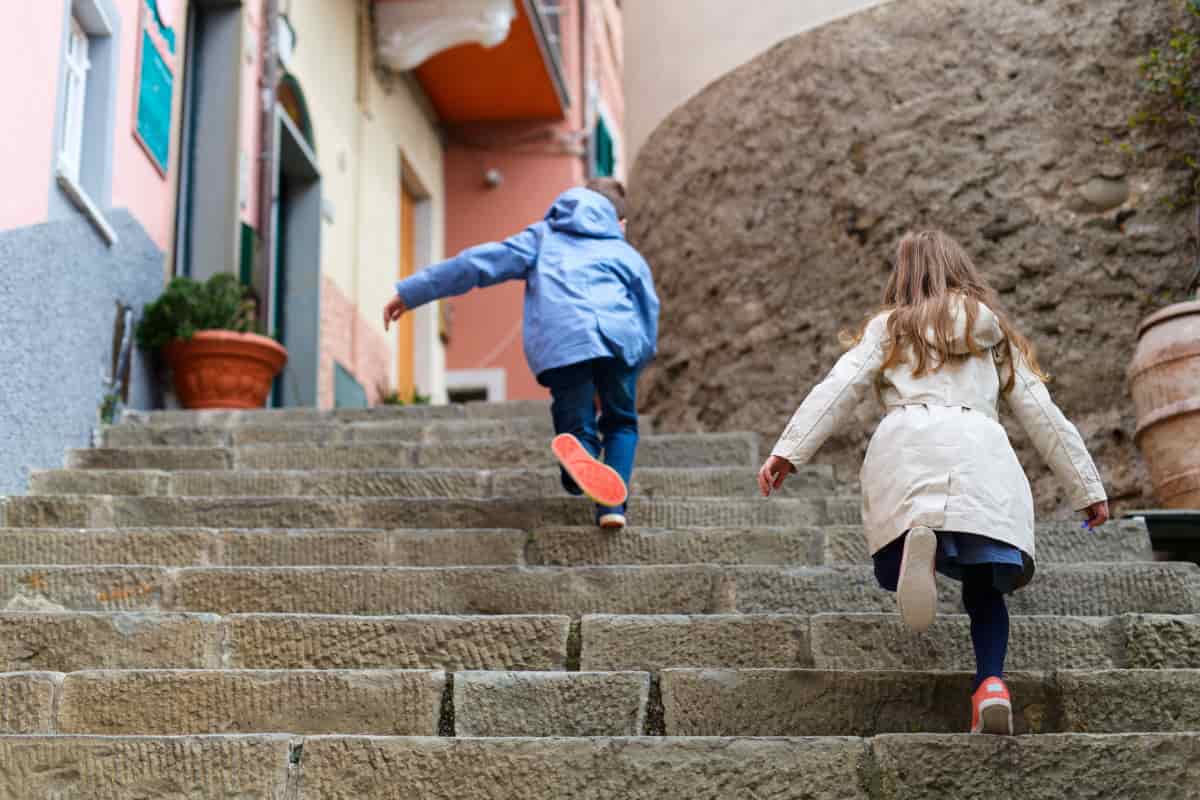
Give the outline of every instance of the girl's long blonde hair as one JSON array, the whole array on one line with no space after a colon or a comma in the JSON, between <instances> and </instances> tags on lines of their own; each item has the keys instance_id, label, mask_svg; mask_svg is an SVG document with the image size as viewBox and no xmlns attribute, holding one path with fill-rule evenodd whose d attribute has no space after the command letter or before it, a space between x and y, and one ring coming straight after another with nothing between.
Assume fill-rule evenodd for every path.
<instances>
[{"instance_id":1,"label":"girl's long blonde hair","mask_svg":"<svg viewBox=\"0 0 1200 800\"><path fill-rule=\"evenodd\" d=\"M987 283L963 248L949 236L936 229L907 233L898 243L895 264L884 292L882 309L867 320L882 312L891 311L887 324L889 342L883 369L906 362L910 353L915 362L912 373L917 377L936 371L947 363L981 355L983 351L974 340L973 331L981 303L996 316L1005 340L991 350L996 363L1010 366L1002 391L1010 392L1015 380L1013 347L1017 348L1031 368L1043 380L1048 380L1038 364L1032 344L1015 329L999 304L997 294ZM957 297L965 298L967 353L954 353L955 325L952 304ZM851 341L861 340L865 325ZM931 342L927 331L934 333Z\"/></svg>"}]
</instances>

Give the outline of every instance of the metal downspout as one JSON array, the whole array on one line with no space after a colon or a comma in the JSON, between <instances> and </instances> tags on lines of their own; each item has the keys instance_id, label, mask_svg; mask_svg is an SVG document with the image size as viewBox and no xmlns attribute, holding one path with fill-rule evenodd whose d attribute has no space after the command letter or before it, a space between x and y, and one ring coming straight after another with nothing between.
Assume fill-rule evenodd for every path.
<instances>
[{"instance_id":1,"label":"metal downspout","mask_svg":"<svg viewBox=\"0 0 1200 800\"><path fill-rule=\"evenodd\" d=\"M262 243L259 262L263 281L263 296L260 300L262 311L260 321L270 327L277 312L274 306L274 271L277 246L275 239L275 216L277 205L278 144L275 114L277 87L279 82L278 40L279 0L265 0L264 23L264 46L261 82L261 134L262 150L260 155L259 232ZM271 336L275 332L267 326L266 335Z\"/></svg>"}]
</instances>

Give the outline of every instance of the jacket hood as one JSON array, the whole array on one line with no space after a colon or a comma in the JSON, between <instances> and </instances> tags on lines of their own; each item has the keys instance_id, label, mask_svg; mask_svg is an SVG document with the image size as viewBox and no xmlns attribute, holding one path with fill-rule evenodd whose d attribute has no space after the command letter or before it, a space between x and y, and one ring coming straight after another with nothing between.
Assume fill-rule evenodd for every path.
<instances>
[{"instance_id":1,"label":"jacket hood","mask_svg":"<svg viewBox=\"0 0 1200 800\"><path fill-rule=\"evenodd\" d=\"M984 304L980 301L972 331L972 337L976 346L983 349L994 347L1005 338L996 315ZM953 335L950 343L952 352L956 354L965 354L970 352L967 342L967 300L961 296L957 296L950 302L950 311L953 323ZM935 331L931 328L927 328L925 338L931 345L936 343Z\"/></svg>"},{"instance_id":2,"label":"jacket hood","mask_svg":"<svg viewBox=\"0 0 1200 800\"><path fill-rule=\"evenodd\" d=\"M582 187L576 187L563 192L555 201L546 214L545 219L552 230L597 238L621 238L623 234L612 203L602 195Z\"/></svg>"}]
</instances>

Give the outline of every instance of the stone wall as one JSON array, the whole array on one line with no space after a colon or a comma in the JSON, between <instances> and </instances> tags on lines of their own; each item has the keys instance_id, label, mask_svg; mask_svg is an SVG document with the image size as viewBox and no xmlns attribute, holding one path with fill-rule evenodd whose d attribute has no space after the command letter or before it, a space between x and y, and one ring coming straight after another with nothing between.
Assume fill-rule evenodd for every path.
<instances>
[{"instance_id":1,"label":"stone wall","mask_svg":"<svg viewBox=\"0 0 1200 800\"><path fill-rule=\"evenodd\" d=\"M1087 438L1118 508L1152 504L1146 471L1132 443L1135 423L1125 375L1140 318L1183 293L1193 258L1188 212L1172 212L1157 202L1164 187L1178 188L1182 176L1148 156L1134 164L1116 149L1136 101L1137 57L1183 16L1175 2L1130 3L1126 0L900 0L788 40L719 80L668 118L643 149L632 176L630 237L653 266L663 302L659 359L643 382L644 406L668 429L750 429L771 445L797 404L840 355L837 330L857 324L879 301L895 242L909 227L940 226L963 242L992 281L1019 327L1037 343L1042 363L1054 376L1051 392ZM857 424L829 443L817 459L834 463L843 477L854 477L878 410L864 408ZM1064 512L1063 493L1018 430L1012 431L1042 512Z\"/></svg>"}]
</instances>

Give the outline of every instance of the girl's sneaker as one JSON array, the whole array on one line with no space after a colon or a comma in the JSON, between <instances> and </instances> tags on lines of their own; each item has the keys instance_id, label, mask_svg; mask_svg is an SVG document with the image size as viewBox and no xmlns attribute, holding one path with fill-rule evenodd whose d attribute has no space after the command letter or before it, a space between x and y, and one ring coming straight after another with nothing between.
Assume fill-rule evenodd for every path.
<instances>
[{"instance_id":1,"label":"girl's sneaker","mask_svg":"<svg viewBox=\"0 0 1200 800\"><path fill-rule=\"evenodd\" d=\"M601 515L598 520L599 527L606 530L618 530L623 529L626 525L626 519L625 515L621 513L612 512Z\"/></svg>"},{"instance_id":2,"label":"girl's sneaker","mask_svg":"<svg viewBox=\"0 0 1200 800\"><path fill-rule=\"evenodd\" d=\"M606 507L620 507L625 503L627 496L627 488L621 476L613 469L594 458L572 434L560 434L552 440L552 450L560 464L584 493L598 505Z\"/></svg>"},{"instance_id":3,"label":"girl's sneaker","mask_svg":"<svg viewBox=\"0 0 1200 800\"><path fill-rule=\"evenodd\" d=\"M971 734L980 734L1013 735L1013 728L1011 698L1007 687L1003 680L998 677L987 677L972 696L972 717Z\"/></svg>"},{"instance_id":4,"label":"girl's sneaker","mask_svg":"<svg viewBox=\"0 0 1200 800\"><path fill-rule=\"evenodd\" d=\"M916 527L907 532L897 586L897 600L902 618L907 625L914 630L920 632L930 627L936 617L937 603L937 592L935 578L935 562L937 547L937 536L929 527Z\"/></svg>"}]
</instances>

